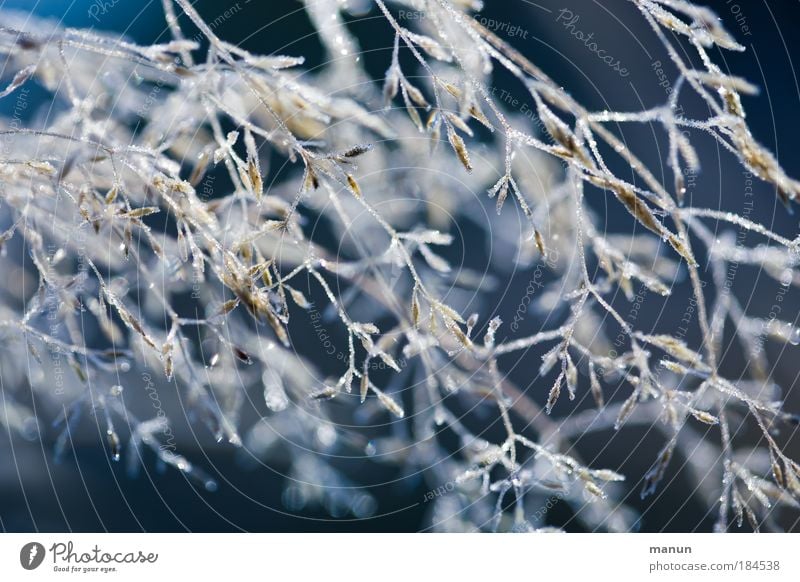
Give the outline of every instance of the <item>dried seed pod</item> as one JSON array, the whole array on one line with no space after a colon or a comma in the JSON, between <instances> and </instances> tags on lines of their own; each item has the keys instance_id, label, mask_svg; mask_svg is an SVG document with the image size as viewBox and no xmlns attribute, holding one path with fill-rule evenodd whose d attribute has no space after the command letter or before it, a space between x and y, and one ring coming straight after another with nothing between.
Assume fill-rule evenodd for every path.
<instances>
[{"instance_id":1,"label":"dried seed pod","mask_svg":"<svg viewBox=\"0 0 800 582\"><path fill-rule=\"evenodd\" d=\"M365 400L369 390L369 382L368 375L365 370L362 374L360 382L360 400L362 404Z\"/></svg>"},{"instance_id":2,"label":"dried seed pod","mask_svg":"<svg viewBox=\"0 0 800 582\"><path fill-rule=\"evenodd\" d=\"M348 158L352 158L360 156L372 150L374 145L370 144L358 144L347 150L341 154L341 157Z\"/></svg>"},{"instance_id":3,"label":"dried seed pod","mask_svg":"<svg viewBox=\"0 0 800 582\"><path fill-rule=\"evenodd\" d=\"M720 423L719 418L705 411L693 409L691 409L690 412L694 418L701 422L705 424L712 425L716 425Z\"/></svg>"},{"instance_id":4,"label":"dried seed pod","mask_svg":"<svg viewBox=\"0 0 800 582\"><path fill-rule=\"evenodd\" d=\"M2 91L0 91L0 99L8 95L22 85L33 76L37 68L37 64L33 64L27 66L16 73L8 86Z\"/></svg>"},{"instance_id":5,"label":"dried seed pod","mask_svg":"<svg viewBox=\"0 0 800 582\"><path fill-rule=\"evenodd\" d=\"M402 87L404 91L415 105L426 110L430 108L430 104L429 104L420 90L403 78L402 83Z\"/></svg>"},{"instance_id":6,"label":"dried seed pod","mask_svg":"<svg viewBox=\"0 0 800 582\"><path fill-rule=\"evenodd\" d=\"M390 397L381 391L376 391L377 396L380 403L392 414L399 418L402 418L406 415L402 407Z\"/></svg>"},{"instance_id":7,"label":"dried seed pod","mask_svg":"<svg viewBox=\"0 0 800 582\"><path fill-rule=\"evenodd\" d=\"M416 33L403 29L404 37L408 39L421 48L432 57L443 62L452 62L452 56L449 51L444 48L435 40L428 36Z\"/></svg>"},{"instance_id":8,"label":"dried seed pod","mask_svg":"<svg viewBox=\"0 0 800 582\"><path fill-rule=\"evenodd\" d=\"M437 302L434 304L432 304L432 309L436 309L444 318L452 320L458 323L464 324L465 322L458 312L453 309L447 305L441 302Z\"/></svg>"},{"instance_id":9,"label":"dried seed pod","mask_svg":"<svg viewBox=\"0 0 800 582\"><path fill-rule=\"evenodd\" d=\"M444 112L445 116L450 123L463 133L473 138L473 133L469 126L460 117L456 115L451 112Z\"/></svg>"},{"instance_id":10,"label":"dried seed pod","mask_svg":"<svg viewBox=\"0 0 800 582\"><path fill-rule=\"evenodd\" d=\"M634 391L632 395L624 402L620 410L614 426L615 430L619 430L624 423L629 419L636 407L639 396L639 391Z\"/></svg>"},{"instance_id":11,"label":"dried seed pod","mask_svg":"<svg viewBox=\"0 0 800 582\"><path fill-rule=\"evenodd\" d=\"M329 400L335 397L338 393L337 389L333 387L327 385L322 388L310 394L310 398L314 400Z\"/></svg>"},{"instance_id":12,"label":"dried seed pod","mask_svg":"<svg viewBox=\"0 0 800 582\"><path fill-rule=\"evenodd\" d=\"M538 229L534 229L533 233L535 244L538 250L543 256L546 254L546 250L543 238L539 230Z\"/></svg>"},{"instance_id":13,"label":"dried seed pod","mask_svg":"<svg viewBox=\"0 0 800 582\"><path fill-rule=\"evenodd\" d=\"M591 471L591 475L596 478L608 482L620 482L625 481L625 477L617 472L606 469L602 469L600 470L595 470Z\"/></svg>"},{"instance_id":14,"label":"dried seed pod","mask_svg":"<svg viewBox=\"0 0 800 582\"><path fill-rule=\"evenodd\" d=\"M474 118L488 129L493 132L495 129L489 120L481 110L479 106L474 104L470 106L468 111L470 116Z\"/></svg>"},{"instance_id":15,"label":"dried seed pod","mask_svg":"<svg viewBox=\"0 0 800 582\"><path fill-rule=\"evenodd\" d=\"M606 497L605 493L597 485L597 484L592 481L584 481L584 488L591 496L596 497L601 499L605 499Z\"/></svg>"},{"instance_id":16,"label":"dried seed pod","mask_svg":"<svg viewBox=\"0 0 800 582\"><path fill-rule=\"evenodd\" d=\"M643 499L654 493L658 485L664 477L667 468L672 458L676 443L676 441L673 437L665 446L659 454L655 462L644 477L644 484L641 493L641 498Z\"/></svg>"},{"instance_id":17,"label":"dried seed pod","mask_svg":"<svg viewBox=\"0 0 800 582\"><path fill-rule=\"evenodd\" d=\"M355 179L351 174L346 174L346 178L351 191L356 198L359 199L362 197L362 193L360 187Z\"/></svg>"},{"instance_id":18,"label":"dried seed pod","mask_svg":"<svg viewBox=\"0 0 800 582\"><path fill-rule=\"evenodd\" d=\"M558 376L556 380L549 393L545 410L547 414L550 414L561 393L561 389L564 378L564 372L562 371Z\"/></svg>"},{"instance_id":19,"label":"dried seed pod","mask_svg":"<svg viewBox=\"0 0 800 582\"><path fill-rule=\"evenodd\" d=\"M383 93L384 103L388 106L396 96L399 90L400 80L400 71L394 62L387 71L383 88Z\"/></svg>"},{"instance_id":20,"label":"dried seed pod","mask_svg":"<svg viewBox=\"0 0 800 582\"><path fill-rule=\"evenodd\" d=\"M498 215L500 213L508 194L510 180L507 175L501 178L488 192L490 198L497 196L496 207Z\"/></svg>"},{"instance_id":21,"label":"dried seed pod","mask_svg":"<svg viewBox=\"0 0 800 582\"><path fill-rule=\"evenodd\" d=\"M249 354L245 350L238 346L233 345L232 348L233 352L237 359L244 363L249 365L253 363L253 361Z\"/></svg>"},{"instance_id":22,"label":"dried seed pod","mask_svg":"<svg viewBox=\"0 0 800 582\"><path fill-rule=\"evenodd\" d=\"M785 478L784 473L779 460L773 460L771 466L774 479L777 485L782 488L786 486L786 482Z\"/></svg>"},{"instance_id":23,"label":"dried seed pod","mask_svg":"<svg viewBox=\"0 0 800 582\"><path fill-rule=\"evenodd\" d=\"M462 346L468 349L470 349L474 346L469 338L461 329L456 323L452 322L447 322L447 328L450 332Z\"/></svg>"},{"instance_id":24,"label":"dried seed pod","mask_svg":"<svg viewBox=\"0 0 800 582\"><path fill-rule=\"evenodd\" d=\"M597 407L599 409L604 407L604 398L601 386L596 372L594 363L590 362L589 366L590 384L591 391Z\"/></svg>"},{"instance_id":25,"label":"dried seed pod","mask_svg":"<svg viewBox=\"0 0 800 582\"><path fill-rule=\"evenodd\" d=\"M316 173L313 168L307 164L304 176L303 185L303 190L306 191L315 190L319 188L319 179Z\"/></svg>"},{"instance_id":26,"label":"dried seed pod","mask_svg":"<svg viewBox=\"0 0 800 582\"><path fill-rule=\"evenodd\" d=\"M131 218L139 218L160 212L160 209L157 207L143 207L141 208L133 209L129 211L120 213L120 217Z\"/></svg>"},{"instance_id":27,"label":"dried seed pod","mask_svg":"<svg viewBox=\"0 0 800 582\"><path fill-rule=\"evenodd\" d=\"M460 100L463 94L461 90L453 84L443 80L437 79L441 86L449 93L455 98Z\"/></svg>"},{"instance_id":28,"label":"dried seed pod","mask_svg":"<svg viewBox=\"0 0 800 582\"><path fill-rule=\"evenodd\" d=\"M415 328L419 328L420 314L420 305L418 296L418 292L416 286L415 287L412 296L411 315L412 323Z\"/></svg>"},{"instance_id":29,"label":"dried seed pod","mask_svg":"<svg viewBox=\"0 0 800 582\"><path fill-rule=\"evenodd\" d=\"M448 125L447 129L448 139L456 154L459 160L466 170L471 173L473 169L468 151L462 138Z\"/></svg>"},{"instance_id":30,"label":"dried seed pod","mask_svg":"<svg viewBox=\"0 0 800 582\"><path fill-rule=\"evenodd\" d=\"M577 369L569 355L566 355L566 371L565 376L567 384L569 397L570 400L575 400L578 378L578 373Z\"/></svg>"},{"instance_id":31,"label":"dried seed pod","mask_svg":"<svg viewBox=\"0 0 800 582\"><path fill-rule=\"evenodd\" d=\"M105 197L106 204L110 205L116 200L119 190L119 186L115 184L108 192Z\"/></svg>"},{"instance_id":32,"label":"dried seed pod","mask_svg":"<svg viewBox=\"0 0 800 582\"><path fill-rule=\"evenodd\" d=\"M298 290L287 285L286 288L288 289L293 300L298 306L304 309L309 309L313 306L306 298L304 294Z\"/></svg>"}]
</instances>

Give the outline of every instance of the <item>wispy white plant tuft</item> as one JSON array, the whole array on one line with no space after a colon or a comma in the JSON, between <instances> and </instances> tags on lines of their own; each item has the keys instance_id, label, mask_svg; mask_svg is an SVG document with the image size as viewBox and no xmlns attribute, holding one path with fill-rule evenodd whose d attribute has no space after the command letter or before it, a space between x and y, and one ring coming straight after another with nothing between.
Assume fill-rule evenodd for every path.
<instances>
[{"instance_id":1,"label":"wispy white plant tuft","mask_svg":"<svg viewBox=\"0 0 800 582\"><path fill-rule=\"evenodd\" d=\"M638 522L617 469L581 460L573 444L585 435L643 425L663 434L665 444L640 484L642 496L656 493L675 457L698 484L697 495L717 513L717 530L748 520L754 529L775 528L774 508L799 505L800 465L785 454L775 431L798 420L782 409L763 340L798 344L796 324L749 314L725 283L729 264L754 265L785 287L797 287L800 238L785 237L745 216L689 205L685 180L702 162L689 136L705 134L792 205L800 188L749 129L740 96L756 89L715 64L716 49L744 51L713 12L684 0L631 0L678 70L668 102L643 112L594 111L582 105L537 65L471 16L480 2L461 0L371 0L393 37L385 80L372 79L357 58L358 42L343 24L344 1L303 2L331 59L321 70L304 71L302 55L255 55L218 37L187 0L164 0L172 40L152 46L58 26L13 13L3 13L0 36L6 100L37 82L52 100L26 128L3 121L0 198L3 292L0 308L2 425L29 434L65 405L55 449L64 449L68 431L82 421L100 423L111 456L135 467L148 447L164 462L214 488L214 478L169 445L171 416L187 414L218 438L268 460L290 441L291 472L307 501L330 497L357 512L345 493L354 478L335 463L338 456L366 455L409 472L423 471L432 492L451 483L430 505L434 529L540 530L549 526L539 508L556 494L588 529L631 530ZM511 332L489 305L490 276L453 264L459 235L454 225L469 216L487 236L514 247L517 268L529 272L541 257L553 280L526 302L551 313L541 329L529 335ZM633 302L635 285L669 299L680 272L687 272L701 342L637 327L618 311L618 291ZM617 133L625 124L656 124L665 130L670 179L662 180ZM516 79L535 105L536 121L507 110L491 88L497 68ZM136 408L141 373L180 392L182 410ZM750 360L747 379L722 376L721 348L732 333ZM610 233L586 199L607 195L613 212L630 214L635 231ZM719 243L723 223L764 239L755 246ZM679 104L686 95L705 103L707 117L688 117ZM598 406L573 415L566 401L586 396ZM514 384L508 372L519 364L528 374L528 388ZM397 9L423 10L425 18L404 22ZM24 394L32 392L40 405L36 422ZM618 333L623 347L613 352L606 337ZM758 428L759 440L748 437L742 423ZM275 171L276 161L289 163L297 171ZM613 172L622 160L630 172Z\"/></svg>"}]
</instances>

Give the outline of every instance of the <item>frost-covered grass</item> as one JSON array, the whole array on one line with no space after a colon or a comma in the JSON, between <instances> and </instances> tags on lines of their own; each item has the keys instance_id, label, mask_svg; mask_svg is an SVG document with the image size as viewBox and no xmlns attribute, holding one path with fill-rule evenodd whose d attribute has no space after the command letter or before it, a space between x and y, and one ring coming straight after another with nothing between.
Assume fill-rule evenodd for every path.
<instances>
[{"instance_id":1,"label":"frost-covered grass","mask_svg":"<svg viewBox=\"0 0 800 582\"><path fill-rule=\"evenodd\" d=\"M346 29L339 0L305 0L304 6L330 58L324 67L304 72L302 55L254 55L218 37L187 0L163 0L171 41L142 47L118 38L62 28L13 13L3 15L0 42L8 84L0 96L10 100L36 82L52 97L29 126L3 121L0 200L4 274L0 321L1 422L8 430L37 435L60 415L56 455L79 422L100 425L111 457L135 467L151 459L146 450L213 490L214 477L179 453L172 439L170 416L186 414L198 428L268 461L283 447L304 500L331 500L358 514L347 492L364 497L337 459L365 455L427 478L434 529L544 530L552 496L569 504L587 529L630 530L638 517L623 501L625 475L580 457L573 445L579 437L640 424L663 435L664 446L643 479L642 495L654 494L676 456L723 531L747 518L754 528L774 528L774 508L798 505L800 465L785 455L776 430L796 425L798 416L783 411L763 341L799 342L794 322L751 315L725 282L730 264L755 266L785 289L796 287L800 238L777 233L743 215L691 205L685 181L705 164L691 139L702 133L792 206L800 187L750 132L740 96L757 92L746 80L727 74L714 62L720 51L744 51L711 11L683 0L632 0L676 72L667 103L645 111L593 111L583 106L534 62L472 17L479 0L371 0L394 46L384 79L372 79L361 64L358 40ZM531 270L544 257L551 280L525 302L551 314L530 336L512 332L487 302L487 274L450 263L462 213L514 250L495 271ZM668 300L685 272L701 340L696 344L633 323L614 306L639 287ZM664 180L621 140L619 127L631 124L655 125L664 131L669 179ZM535 106L536 120L509 110L493 88L497 68L511 74ZM141 385L140 374L156 370L181 397L181 407L165 411ZM720 368L721 352L733 336L749 358L748 377L725 378ZM610 233L586 199L605 197L614 212L632 216L630 231ZM752 246L718 243L720 230L751 232ZM707 116L688 116L681 104L690 97L703 102ZM563 401L592 397L597 407L577 414ZM516 386L508 372L521 365L530 383ZM423 10L425 18L399 20L399 9ZM297 170L275 172L275 159ZM613 172L622 160L629 173Z\"/></svg>"}]
</instances>

